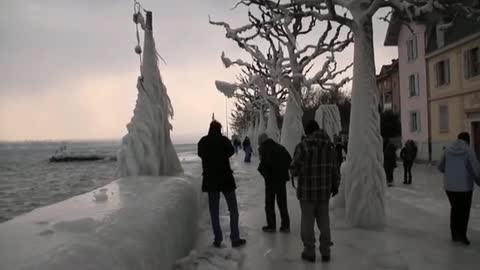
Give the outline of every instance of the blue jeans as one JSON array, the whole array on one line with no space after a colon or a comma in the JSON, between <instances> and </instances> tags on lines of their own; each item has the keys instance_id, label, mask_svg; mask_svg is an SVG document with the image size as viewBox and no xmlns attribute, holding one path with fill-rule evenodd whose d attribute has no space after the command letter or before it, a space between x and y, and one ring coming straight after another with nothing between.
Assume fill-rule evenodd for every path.
<instances>
[{"instance_id":1,"label":"blue jeans","mask_svg":"<svg viewBox=\"0 0 480 270\"><path fill-rule=\"evenodd\" d=\"M211 219L212 227L214 234L214 242L223 242L223 236L220 224L219 216L219 212L220 192L208 192L209 207ZM227 192L222 192L224 196L227 203L228 209L230 213L230 230L231 228L230 240L234 241L239 239L239 215L236 196L235 191L231 191Z\"/></svg>"}]
</instances>

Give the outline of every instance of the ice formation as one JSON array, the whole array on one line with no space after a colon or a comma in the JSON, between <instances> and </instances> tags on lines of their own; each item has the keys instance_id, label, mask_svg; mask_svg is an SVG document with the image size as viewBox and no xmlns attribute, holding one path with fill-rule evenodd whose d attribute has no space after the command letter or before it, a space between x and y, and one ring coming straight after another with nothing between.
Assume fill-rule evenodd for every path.
<instances>
[{"instance_id":1,"label":"ice formation","mask_svg":"<svg viewBox=\"0 0 480 270\"><path fill-rule=\"evenodd\" d=\"M340 114L338 107L334 104L330 104L328 105L320 105L315 114L315 119L321 128L325 130L329 136L332 141L334 136L339 134L342 130Z\"/></svg>"},{"instance_id":2,"label":"ice formation","mask_svg":"<svg viewBox=\"0 0 480 270\"><path fill-rule=\"evenodd\" d=\"M257 131L257 134L259 135L266 132L265 124L264 116L263 112L260 112L259 115L259 123ZM257 138L258 141L258 136Z\"/></svg>"},{"instance_id":3,"label":"ice formation","mask_svg":"<svg viewBox=\"0 0 480 270\"><path fill-rule=\"evenodd\" d=\"M216 80L215 83L216 88L225 95L225 96L230 98L234 96L234 92L237 90L238 86L235 84L230 83Z\"/></svg>"},{"instance_id":4,"label":"ice formation","mask_svg":"<svg viewBox=\"0 0 480 270\"><path fill-rule=\"evenodd\" d=\"M130 176L143 175L147 176L170 175L174 175L182 171L181 166L170 137L170 132L172 127L168 119L173 116L173 109L167 94L167 90L162 80L157 63L158 59L153 36L152 29L146 27L144 33L144 43L143 64L141 70L142 75L138 78L137 85L138 92L136 105L134 110L134 114L130 122L127 126L128 133L122 138L122 145L118 154L118 172L119 176Z\"/></svg>"},{"instance_id":5,"label":"ice formation","mask_svg":"<svg viewBox=\"0 0 480 270\"><path fill-rule=\"evenodd\" d=\"M268 113L268 118L266 132L269 137L270 138L277 142L280 142L280 131L278 127L276 111L276 109L274 106L270 106L270 109Z\"/></svg>"},{"instance_id":6,"label":"ice formation","mask_svg":"<svg viewBox=\"0 0 480 270\"><path fill-rule=\"evenodd\" d=\"M194 250L186 257L179 260L175 263L174 270L231 270L242 269L243 261L245 256L240 252L236 250L229 248L208 248L208 249L198 252Z\"/></svg>"},{"instance_id":7,"label":"ice formation","mask_svg":"<svg viewBox=\"0 0 480 270\"><path fill-rule=\"evenodd\" d=\"M93 191L52 205L44 207L0 224L0 261L2 270L22 269L26 270L97 269L171 269L177 259L188 255L194 243L197 230L198 211L203 207L198 179L185 174L178 177L133 177L116 180L105 187L116 191L106 202L99 204L92 201ZM39 225L37 220L50 221ZM199 175L197 171L189 171L195 175Z\"/></svg>"},{"instance_id":8,"label":"ice formation","mask_svg":"<svg viewBox=\"0 0 480 270\"><path fill-rule=\"evenodd\" d=\"M94 196L94 201L99 202L103 202L108 200L108 196L107 191L108 190L102 189L92 195Z\"/></svg>"},{"instance_id":9,"label":"ice formation","mask_svg":"<svg viewBox=\"0 0 480 270\"><path fill-rule=\"evenodd\" d=\"M247 130L246 135L247 136L249 137L251 142L252 142L252 140L254 133L254 121L251 121Z\"/></svg>"},{"instance_id":10,"label":"ice formation","mask_svg":"<svg viewBox=\"0 0 480 270\"><path fill-rule=\"evenodd\" d=\"M356 20L363 20L362 27L355 27L354 35L355 39L354 46L354 64L352 90L352 101L347 161L345 167L345 191L346 213L348 220L357 226L365 228L382 228L385 224L385 173L383 167L382 139L380 135L380 120L378 110L378 99L376 90L373 36L372 18L361 17L363 13L359 10L353 10L352 14Z\"/></svg>"},{"instance_id":11,"label":"ice formation","mask_svg":"<svg viewBox=\"0 0 480 270\"><path fill-rule=\"evenodd\" d=\"M253 137L254 146L254 150L257 150L259 146L258 143L258 136L263 133L265 133L265 124L264 117L262 112L259 112L258 117L259 117L256 122L254 138Z\"/></svg>"},{"instance_id":12,"label":"ice formation","mask_svg":"<svg viewBox=\"0 0 480 270\"><path fill-rule=\"evenodd\" d=\"M259 122L259 118L258 118L254 121L253 132L251 139L252 149L255 155L257 148L258 150L258 138Z\"/></svg>"},{"instance_id":13,"label":"ice formation","mask_svg":"<svg viewBox=\"0 0 480 270\"><path fill-rule=\"evenodd\" d=\"M304 130L302 120L303 112L301 108L296 100L292 94L289 94L281 133L281 144L287 149L289 153L293 156L296 145L301 141L301 138L304 134Z\"/></svg>"}]
</instances>

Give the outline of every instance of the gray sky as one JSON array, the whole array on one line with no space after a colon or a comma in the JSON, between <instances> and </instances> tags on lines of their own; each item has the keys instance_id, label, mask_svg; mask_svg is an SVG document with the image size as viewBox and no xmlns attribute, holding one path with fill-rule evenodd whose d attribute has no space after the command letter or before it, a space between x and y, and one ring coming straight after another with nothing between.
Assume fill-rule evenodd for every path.
<instances>
[{"instance_id":1,"label":"gray sky","mask_svg":"<svg viewBox=\"0 0 480 270\"><path fill-rule=\"evenodd\" d=\"M126 132L125 125L130 121L136 98L136 81L139 71L138 56L132 51L136 44L134 24L131 19L133 12L133 0L0 0L0 140L89 139L121 138ZM237 0L142 0L142 6L154 12L154 34L158 51L168 63L159 66L175 110L173 137L179 141L195 137L206 132L212 113L221 121L225 121L225 98L215 89L214 79L233 81L237 70L225 70L219 58L223 50L232 58L245 56L233 41L225 39L223 29L208 24L208 15L217 20L226 20L236 27L247 21L246 9L231 10ZM397 49L382 47L386 27L386 23L375 20L375 37L377 69L397 56ZM340 60L345 63L351 61L351 49Z\"/></svg>"}]
</instances>

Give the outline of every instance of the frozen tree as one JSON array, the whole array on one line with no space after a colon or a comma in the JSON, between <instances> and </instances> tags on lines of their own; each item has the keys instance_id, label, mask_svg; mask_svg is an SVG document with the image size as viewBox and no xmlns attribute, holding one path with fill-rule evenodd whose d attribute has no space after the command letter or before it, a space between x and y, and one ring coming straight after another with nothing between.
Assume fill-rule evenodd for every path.
<instances>
[{"instance_id":1,"label":"frozen tree","mask_svg":"<svg viewBox=\"0 0 480 270\"><path fill-rule=\"evenodd\" d=\"M287 9L280 15L272 13L258 5L260 14L256 16L249 11L249 19L250 23L238 28L232 28L228 23L209 21L214 25L224 26L226 33L226 37L233 40L253 58L269 67L270 75L274 81L284 87L289 89L289 95L281 136L281 142L291 154L303 134L301 94L302 89L309 90L313 84L331 82L344 73L347 69L337 70L333 52L342 52L352 40L349 32L343 40L341 36L342 24L333 30L332 24L328 23L321 36L314 44L309 44L299 48L299 39L315 29L316 18L311 15L310 22L305 22L302 17L298 17ZM324 54L328 54L322 68L315 73L311 74L314 59ZM268 44L266 50L262 50L257 44L264 41ZM235 63L239 65L245 65L244 61L234 61L228 60L228 64ZM340 84L345 84L348 80L341 80Z\"/></svg>"},{"instance_id":2,"label":"frozen tree","mask_svg":"<svg viewBox=\"0 0 480 270\"><path fill-rule=\"evenodd\" d=\"M170 137L170 132L172 127L168 119L173 116L173 109L164 84L159 71L157 53L153 36L151 12L147 12L146 22L145 24L141 12L136 12L134 16L135 22L141 25L144 30L144 37L143 60L141 67L141 74L137 81L137 88L138 92L136 104L131 121L127 126L128 133L123 137L121 147L118 153L118 172L119 176L135 176L140 175L145 176L174 175L183 171ZM142 50L137 45L136 52L140 54Z\"/></svg>"},{"instance_id":3,"label":"frozen tree","mask_svg":"<svg viewBox=\"0 0 480 270\"><path fill-rule=\"evenodd\" d=\"M254 59L252 63L248 63L242 60L232 61L222 53L222 61L227 68L233 65L237 65L243 68L242 75L237 77L239 83L235 84L219 81L215 82L217 89L228 97L233 97L238 101L235 105L236 110L232 117L234 122L233 126L240 126L244 125L245 118L250 119L244 111L251 105L255 105L256 109L262 111L266 111L263 107L267 106L268 116L267 127L266 131L270 138L278 142L280 137L280 132L278 126L278 121L277 117L280 105L285 99L287 92L285 88L279 87L273 79L270 72L276 60L273 57L270 61L270 68L266 65ZM243 107L238 104L243 104Z\"/></svg>"},{"instance_id":4,"label":"frozen tree","mask_svg":"<svg viewBox=\"0 0 480 270\"><path fill-rule=\"evenodd\" d=\"M412 20L430 14L435 10L439 12L460 12L477 15L479 10L464 3L477 1L406 0L300 0L282 1L260 0L243 0L239 3L249 6L259 6L274 14L280 14L291 13L298 17L313 17L321 21L334 21L349 28L353 32L354 42L354 64L353 73L351 118L347 161L344 167L344 192L347 218L355 225L367 228L377 228L385 226L385 207L384 194L385 178L383 164L382 140L380 134L377 89L375 77L375 72L372 18L378 9L385 7L390 7L407 19ZM275 23L279 19L270 19L271 23Z\"/></svg>"},{"instance_id":5,"label":"frozen tree","mask_svg":"<svg viewBox=\"0 0 480 270\"><path fill-rule=\"evenodd\" d=\"M320 105L315 114L315 120L319 123L320 128L324 129L333 141L334 135L340 134L342 127L341 121L340 112L336 104L330 104L328 105Z\"/></svg>"}]
</instances>

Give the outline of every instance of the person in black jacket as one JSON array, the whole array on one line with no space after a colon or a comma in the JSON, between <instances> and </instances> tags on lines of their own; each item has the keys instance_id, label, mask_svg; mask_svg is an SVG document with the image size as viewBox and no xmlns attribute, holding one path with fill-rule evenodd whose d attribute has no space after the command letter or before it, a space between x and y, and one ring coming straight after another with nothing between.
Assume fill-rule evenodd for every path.
<instances>
[{"instance_id":1,"label":"person in black jacket","mask_svg":"<svg viewBox=\"0 0 480 270\"><path fill-rule=\"evenodd\" d=\"M258 138L259 146L260 162L258 170L265 180L266 189L265 190L265 208L267 225L262 228L263 231L268 232L276 232L275 199L276 198L281 217L281 224L280 231L285 233L290 232L290 222L287 205L286 183L289 179L289 168L291 161L290 155L284 147L268 137L264 132Z\"/></svg>"},{"instance_id":2,"label":"person in black jacket","mask_svg":"<svg viewBox=\"0 0 480 270\"><path fill-rule=\"evenodd\" d=\"M396 150L395 145L391 144L388 144L384 152L384 168L386 175L387 184L389 187L393 186L393 174L394 170L397 166L397 161Z\"/></svg>"},{"instance_id":3,"label":"person in black jacket","mask_svg":"<svg viewBox=\"0 0 480 270\"><path fill-rule=\"evenodd\" d=\"M223 236L219 219L219 207L220 193L223 193L230 213L230 223L231 233L230 237L233 247L243 246L247 241L240 238L239 231L239 215L236 196L235 192L236 186L232 170L230 166L229 158L234 154L234 149L229 139L221 134L221 124L216 121L212 121L210 125L209 131L207 136L202 137L198 144L198 155L202 161L203 174L202 191L208 193L209 208L210 212L212 227L214 234L214 239L213 246L220 247L223 240Z\"/></svg>"},{"instance_id":4,"label":"person in black jacket","mask_svg":"<svg viewBox=\"0 0 480 270\"><path fill-rule=\"evenodd\" d=\"M411 140L407 140L404 147L402 149L400 155L402 159L404 168L404 184L412 184L412 172L411 172L413 164L416 158L418 149L415 142Z\"/></svg>"},{"instance_id":5,"label":"person in black jacket","mask_svg":"<svg viewBox=\"0 0 480 270\"><path fill-rule=\"evenodd\" d=\"M248 136L246 136L242 144L244 152L245 152L245 157L244 162L249 163L251 162L251 156L253 151L250 140Z\"/></svg>"}]
</instances>

